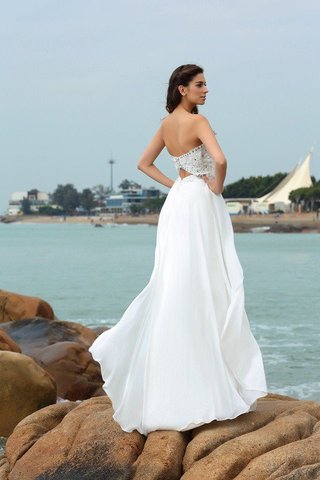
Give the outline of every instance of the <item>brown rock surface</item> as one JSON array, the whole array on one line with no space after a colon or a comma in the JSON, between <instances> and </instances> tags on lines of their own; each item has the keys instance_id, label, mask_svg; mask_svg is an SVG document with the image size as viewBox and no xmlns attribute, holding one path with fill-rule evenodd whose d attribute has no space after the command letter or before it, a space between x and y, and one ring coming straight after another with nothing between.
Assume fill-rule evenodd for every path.
<instances>
[{"instance_id":1,"label":"brown rock surface","mask_svg":"<svg viewBox=\"0 0 320 480\"><path fill-rule=\"evenodd\" d=\"M320 478L319 467L320 403L293 399L272 394L258 400L256 411L244 414L232 420L215 421L186 432L162 430L151 432L147 437L136 432L127 433L112 419L113 409L108 396L92 398L81 403L67 402L48 407L31 415L18 424L7 442L6 455L0 463L0 478L4 480L71 480L75 479L146 480L210 479L215 480L299 480Z\"/></svg>"},{"instance_id":2,"label":"brown rock surface","mask_svg":"<svg viewBox=\"0 0 320 480\"><path fill-rule=\"evenodd\" d=\"M94 361L87 349L98 336L92 330L78 323L56 320L51 320L37 317L35 318L9 322L1 324L2 329L16 341L23 353L30 356L43 368L52 375L56 382L58 397L71 400L81 400L100 395L106 395L102 388L103 381L101 377L100 365Z\"/></svg>"},{"instance_id":3,"label":"brown rock surface","mask_svg":"<svg viewBox=\"0 0 320 480\"><path fill-rule=\"evenodd\" d=\"M34 360L29 357L19 353L6 351L0 351L0 362L1 366L0 373L0 435L7 436L11 433L13 429L21 420L37 410L47 406L56 402L56 386L54 381L51 376L40 367Z\"/></svg>"},{"instance_id":4,"label":"brown rock surface","mask_svg":"<svg viewBox=\"0 0 320 480\"><path fill-rule=\"evenodd\" d=\"M314 426L311 432L311 435L306 438L279 447L266 453L251 461L245 469L237 476L237 480L264 480L276 478L295 474L299 479L306 478L306 472L310 473L310 466L313 466L312 470L316 471L318 476L313 478L320 478L320 420ZM273 476L276 472L277 477ZM314 465L318 462L318 466ZM298 473L301 473L299 478ZM302 475L304 470L304 477Z\"/></svg>"},{"instance_id":5,"label":"brown rock surface","mask_svg":"<svg viewBox=\"0 0 320 480\"><path fill-rule=\"evenodd\" d=\"M105 393L101 388L103 382L99 364L94 361L90 353L84 346L76 342L63 341L50 345L35 353L34 358L46 371L50 373L55 380L57 385L57 395L63 399L76 400L82 400L90 398L95 395L105 395Z\"/></svg>"},{"instance_id":6,"label":"brown rock surface","mask_svg":"<svg viewBox=\"0 0 320 480\"><path fill-rule=\"evenodd\" d=\"M0 351L10 351L14 352L21 353L21 349L17 343L7 334L4 330L0 329Z\"/></svg>"},{"instance_id":7,"label":"brown rock surface","mask_svg":"<svg viewBox=\"0 0 320 480\"><path fill-rule=\"evenodd\" d=\"M50 319L54 319L54 313L52 307L45 301L40 298L22 295L17 293L0 290L0 323L23 319L38 316Z\"/></svg>"},{"instance_id":8,"label":"brown rock surface","mask_svg":"<svg viewBox=\"0 0 320 480\"><path fill-rule=\"evenodd\" d=\"M100 326L90 327L97 335L98 336L103 333L103 332L108 330L113 327L103 326L102 325Z\"/></svg>"},{"instance_id":9,"label":"brown rock surface","mask_svg":"<svg viewBox=\"0 0 320 480\"><path fill-rule=\"evenodd\" d=\"M34 431L34 423L43 423L48 426L46 408L43 412L43 419L39 418L39 411L34 421L29 419L29 423L27 427L22 423L18 425L13 433L8 439L6 447L6 456L11 470L9 476L10 480L28 480L35 479L45 474L47 478L53 478L63 480L74 478L79 479L113 479L130 478L133 464L143 449L145 437L136 432L129 433L123 432L119 425L112 419L113 411L108 397L97 397L83 402L66 414L61 422L41 436L28 435L28 430ZM32 442L27 444L29 448L20 442L21 428L27 438L32 437ZM49 414L53 414L52 407Z\"/></svg>"}]
</instances>

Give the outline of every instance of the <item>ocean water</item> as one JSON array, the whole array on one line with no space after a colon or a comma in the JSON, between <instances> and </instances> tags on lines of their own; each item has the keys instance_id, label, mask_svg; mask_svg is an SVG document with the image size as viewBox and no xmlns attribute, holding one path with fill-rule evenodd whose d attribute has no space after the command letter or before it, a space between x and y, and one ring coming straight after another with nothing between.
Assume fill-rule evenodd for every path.
<instances>
[{"instance_id":1,"label":"ocean water","mask_svg":"<svg viewBox=\"0 0 320 480\"><path fill-rule=\"evenodd\" d=\"M120 225L97 228L83 224L0 224L0 288L28 295L38 296L49 302L60 319L76 321L88 326L105 325L114 325L130 303L148 282L153 267L157 227L144 225ZM261 348L267 377L268 391L289 395L304 399L320 400L319 346L320 342L320 234L280 234L252 233L235 235L236 248L244 271L244 279L246 308L252 331Z\"/></svg>"}]
</instances>

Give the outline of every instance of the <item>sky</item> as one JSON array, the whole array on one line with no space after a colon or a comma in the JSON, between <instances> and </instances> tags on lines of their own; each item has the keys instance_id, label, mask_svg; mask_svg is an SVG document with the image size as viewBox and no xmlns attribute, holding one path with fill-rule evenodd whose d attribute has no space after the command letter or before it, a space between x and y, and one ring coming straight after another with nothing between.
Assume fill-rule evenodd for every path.
<instances>
[{"instance_id":1,"label":"sky","mask_svg":"<svg viewBox=\"0 0 320 480\"><path fill-rule=\"evenodd\" d=\"M177 66L187 63L195 63L203 67L209 91L206 104L199 109L209 120L228 162L226 184L251 175L264 175L290 171L314 147L310 173L320 178L320 137L319 132L320 102L320 2L316 0L160 0L113 0L11 0L0 2L0 214L5 213L11 192L35 189L52 193L58 184L72 183L79 190L101 184L110 185L110 157L114 159L114 188L124 179L134 180L145 187L156 186L166 193L168 189L135 168L140 156L166 115L165 100L169 77ZM154 164L174 180L178 175L165 148Z\"/></svg>"}]
</instances>

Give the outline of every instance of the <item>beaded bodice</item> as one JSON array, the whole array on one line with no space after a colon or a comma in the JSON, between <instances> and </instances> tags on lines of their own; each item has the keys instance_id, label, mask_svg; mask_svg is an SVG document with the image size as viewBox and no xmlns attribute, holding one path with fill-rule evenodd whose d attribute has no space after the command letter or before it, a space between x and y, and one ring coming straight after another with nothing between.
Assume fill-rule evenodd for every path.
<instances>
[{"instance_id":1,"label":"beaded bodice","mask_svg":"<svg viewBox=\"0 0 320 480\"><path fill-rule=\"evenodd\" d=\"M211 179L214 178L215 171L214 167L214 163L212 158L209 154L203 143L184 154L178 157L172 156L177 172L181 168L189 173L197 176L206 175Z\"/></svg>"}]
</instances>

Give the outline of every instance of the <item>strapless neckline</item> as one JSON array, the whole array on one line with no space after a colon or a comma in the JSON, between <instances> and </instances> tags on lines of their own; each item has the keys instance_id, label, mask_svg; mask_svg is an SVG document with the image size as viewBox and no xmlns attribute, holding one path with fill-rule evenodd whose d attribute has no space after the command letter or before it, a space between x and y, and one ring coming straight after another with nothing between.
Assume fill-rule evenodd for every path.
<instances>
[{"instance_id":1,"label":"strapless neckline","mask_svg":"<svg viewBox=\"0 0 320 480\"><path fill-rule=\"evenodd\" d=\"M203 146L204 148L204 144L203 143L199 145L200 146L195 147L187 152L179 156L170 155L172 156L172 158L177 159L181 158L190 154L202 148Z\"/></svg>"}]
</instances>

